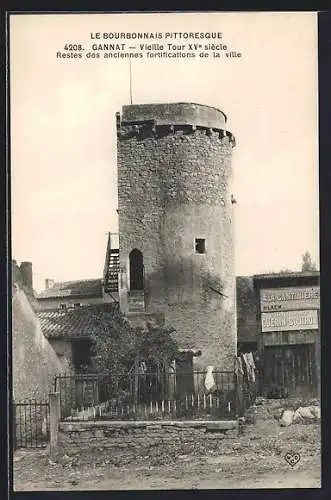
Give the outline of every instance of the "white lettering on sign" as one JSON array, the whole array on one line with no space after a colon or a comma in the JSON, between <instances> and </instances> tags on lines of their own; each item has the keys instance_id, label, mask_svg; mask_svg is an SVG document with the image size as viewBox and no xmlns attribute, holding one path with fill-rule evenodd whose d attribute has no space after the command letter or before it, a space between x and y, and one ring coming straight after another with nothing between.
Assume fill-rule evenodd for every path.
<instances>
[{"instance_id":1,"label":"white lettering on sign","mask_svg":"<svg viewBox=\"0 0 331 500\"><path fill-rule=\"evenodd\" d=\"M261 312L264 312L298 310L319 309L320 305L320 288L316 285L311 287L294 287L271 289L262 289L260 292L260 296Z\"/></svg>"},{"instance_id":2,"label":"white lettering on sign","mask_svg":"<svg viewBox=\"0 0 331 500\"><path fill-rule=\"evenodd\" d=\"M284 311L264 313L261 314L261 318L262 332L288 331L295 330L309 330L318 329L318 315L317 310L302 310L298 311Z\"/></svg>"}]
</instances>

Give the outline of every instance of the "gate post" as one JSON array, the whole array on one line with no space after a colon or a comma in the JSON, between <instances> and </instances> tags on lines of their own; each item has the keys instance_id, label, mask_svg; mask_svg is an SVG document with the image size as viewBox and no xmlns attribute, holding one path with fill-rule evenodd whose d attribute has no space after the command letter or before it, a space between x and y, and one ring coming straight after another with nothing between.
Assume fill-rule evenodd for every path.
<instances>
[{"instance_id":1,"label":"gate post","mask_svg":"<svg viewBox=\"0 0 331 500\"><path fill-rule=\"evenodd\" d=\"M139 380L138 376L139 368L138 359L136 356L134 364L134 396L133 401L134 399L134 405L137 405L138 401L139 384Z\"/></svg>"},{"instance_id":2,"label":"gate post","mask_svg":"<svg viewBox=\"0 0 331 500\"><path fill-rule=\"evenodd\" d=\"M59 424L60 418L60 393L55 392L49 394L49 399L50 421L50 455L51 457L55 455L57 451L58 443Z\"/></svg>"}]
</instances>

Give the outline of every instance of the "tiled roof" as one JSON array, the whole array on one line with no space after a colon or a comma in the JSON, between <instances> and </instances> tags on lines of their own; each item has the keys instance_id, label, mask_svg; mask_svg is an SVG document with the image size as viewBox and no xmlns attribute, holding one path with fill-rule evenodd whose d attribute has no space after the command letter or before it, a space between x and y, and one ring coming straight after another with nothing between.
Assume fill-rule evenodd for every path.
<instances>
[{"instance_id":1,"label":"tiled roof","mask_svg":"<svg viewBox=\"0 0 331 500\"><path fill-rule=\"evenodd\" d=\"M37 299L46 299L75 297L79 297L102 296L102 279L89 279L87 280L81 280L62 282L55 283L52 287L41 292L37 295Z\"/></svg>"},{"instance_id":2,"label":"tiled roof","mask_svg":"<svg viewBox=\"0 0 331 500\"><path fill-rule=\"evenodd\" d=\"M113 314L118 306L118 304L107 303L93 306L82 306L72 309L52 311L43 311L36 313L40 322L43 333L47 339L63 338L86 338L93 334L97 334L101 320L106 318Z\"/></svg>"},{"instance_id":3,"label":"tiled roof","mask_svg":"<svg viewBox=\"0 0 331 500\"><path fill-rule=\"evenodd\" d=\"M253 278L255 280L264 280L269 279L267 280L279 279L279 278L283 279L300 278L304 279L306 278L310 278L319 277L320 275L320 271L300 271L296 272L284 272L278 273L258 274L254 275Z\"/></svg>"}]
</instances>

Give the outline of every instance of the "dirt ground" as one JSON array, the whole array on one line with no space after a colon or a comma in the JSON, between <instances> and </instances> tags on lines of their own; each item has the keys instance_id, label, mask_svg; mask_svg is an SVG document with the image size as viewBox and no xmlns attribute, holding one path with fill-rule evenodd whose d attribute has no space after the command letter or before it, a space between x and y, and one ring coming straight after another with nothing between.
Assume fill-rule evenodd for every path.
<instances>
[{"instance_id":1,"label":"dirt ground","mask_svg":"<svg viewBox=\"0 0 331 500\"><path fill-rule=\"evenodd\" d=\"M203 455L179 455L172 463L167 462L167 456L156 460L151 457L142 457L133 463L117 466L110 464L106 454L95 453L84 456L80 454L74 457L65 457L57 463L49 460L47 450L32 451L20 450L15 452L13 462L15 491L76 490L126 490L173 489L226 489L279 488L321 488L320 426L318 422L280 427L279 423L271 414L276 410L269 405L259 409L256 424L244 426L243 433L230 439L224 439L222 449ZM293 466L289 465L285 459L286 452L292 452L300 455L300 460Z\"/></svg>"}]
</instances>

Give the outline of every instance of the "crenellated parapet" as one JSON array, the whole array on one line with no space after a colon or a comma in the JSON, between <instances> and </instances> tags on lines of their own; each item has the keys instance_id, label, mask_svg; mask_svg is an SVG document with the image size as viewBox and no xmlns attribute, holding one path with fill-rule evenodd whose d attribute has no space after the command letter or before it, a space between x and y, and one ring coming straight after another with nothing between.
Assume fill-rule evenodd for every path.
<instances>
[{"instance_id":1,"label":"crenellated parapet","mask_svg":"<svg viewBox=\"0 0 331 500\"><path fill-rule=\"evenodd\" d=\"M234 135L230 132L228 130L188 124L177 124L157 125L155 121L151 120L136 122L120 122L120 124L117 128L117 137L121 140L130 139L135 136L138 141L149 137L161 138L167 136L176 134L180 135L201 134L210 137L216 137L224 142L228 142L234 148L236 144Z\"/></svg>"},{"instance_id":2,"label":"crenellated parapet","mask_svg":"<svg viewBox=\"0 0 331 500\"><path fill-rule=\"evenodd\" d=\"M227 117L222 111L216 108L192 103L168 103L166 104L147 104L124 106L122 116L117 112L116 117L117 133L119 140L129 139L135 136L138 140L150 137L161 138L169 135L176 134L180 135L201 134L211 137L216 137L224 142L228 142L233 148L235 145L235 137L226 127Z\"/></svg>"}]
</instances>

